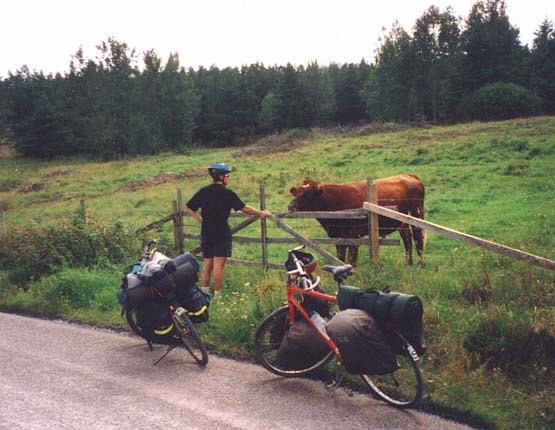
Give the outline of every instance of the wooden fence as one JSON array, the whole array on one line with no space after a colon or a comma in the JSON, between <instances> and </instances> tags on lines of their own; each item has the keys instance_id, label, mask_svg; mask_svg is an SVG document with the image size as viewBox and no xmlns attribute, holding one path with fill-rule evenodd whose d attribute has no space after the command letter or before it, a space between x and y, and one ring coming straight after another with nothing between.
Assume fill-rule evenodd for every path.
<instances>
[{"instance_id":1,"label":"wooden fence","mask_svg":"<svg viewBox=\"0 0 555 430\"><path fill-rule=\"evenodd\" d=\"M230 264L251 265L261 265L265 269L271 268L282 269L284 264L273 264L268 261L268 244L305 244L330 262L339 265L344 263L335 256L320 246L323 245L352 245L367 246L374 262L378 263L377 259L379 246L396 246L400 244L400 240L379 238L377 221L372 222L372 218L367 210L362 208L344 211L321 212L273 212L269 219L282 230L288 233L292 237L282 237L276 238L268 237L267 219L263 219L240 212L229 214L233 217L247 218L232 228L233 243L250 244L261 244L262 261L257 262L233 259L228 260ZM284 219L317 219L351 219L368 220L372 233L366 238L308 238L287 224ZM158 227L168 222L173 222L173 228L175 251L179 254L185 252L184 243L185 239L200 241L200 235L191 233L185 232L183 219L191 215L184 209L181 190L177 189L177 199L172 202L172 213L137 230L138 234ZM261 221L260 237L250 237L236 236L235 234L258 220ZM374 185L369 178L368 183L368 199L377 203L377 193ZM260 210L265 210L266 206L264 185L260 183ZM200 247L188 250L195 255L199 253Z\"/></svg>"},{"instance_id":2,"label":"wooden fence","mask_svg":"<svg viewBox=\"0 0 555 430\"><path fill-rule=\"evenodd\" d=\"M384 216L414 226L427 230L516 259L551 270L555 270L555 261L451 229L398 212L390 207L385 207L377 205L377 191L375 186L369 178L368 183L368 202L364 203L363 208L345 211L327 212L273 212L269 219L282 230L288 233L291 237L272 238L267 235L267 220L261 219L260 237L247 237L233 236L233 243L252 244L260 244L262 248L262 261L258 262L229 259L230 264L251 265L257 265L262 264L263 269L273 268L282 269L284 265L269 263L268 258L267 245L272 244L305 244L333 264L345 264L336 257L324 249L319 245L351 245L368 246L373 265L379 265L379 246L399 245L400 240L380 239L378 229L378 216ZM367 219L369 224L370 237L357 239L347 238L316 238L310 239L297 231L283 221L287 219L326 219ZM183 210L181 190L177 189L177 200L173 201L173 213L136 231L144 232L157 227L169 221L173 221L174 240L177 253L184 253L184 239L200 240L200 235L188 233L184 231L183 217L190 216L188 212ZM231 217L242 217L246 219L230 229L233 235L261 218L250 216L239 212L230 214ZM263 184L260 184L260 208L265 210L265 190ZM189 251L196 255L200 250L200 246Z\"/></svg>"}]
</instances>

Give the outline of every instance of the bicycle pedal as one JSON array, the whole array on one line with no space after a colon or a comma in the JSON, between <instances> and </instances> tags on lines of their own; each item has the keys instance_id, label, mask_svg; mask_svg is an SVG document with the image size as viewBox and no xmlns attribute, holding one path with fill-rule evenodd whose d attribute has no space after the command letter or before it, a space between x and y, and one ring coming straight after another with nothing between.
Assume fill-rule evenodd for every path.
<instances>
[{"instance_id":1,"label":"bicycle pedal","mask_svg":"<svg viewBox=\"0 0 555 430\"><path fill-rule=\"evenodd\" d=\"M336 381L335 380L331 380L329 381L328 381L324 383L326 388L327 389L331 389L336 383Z\"/></svg>"}]
</instances>

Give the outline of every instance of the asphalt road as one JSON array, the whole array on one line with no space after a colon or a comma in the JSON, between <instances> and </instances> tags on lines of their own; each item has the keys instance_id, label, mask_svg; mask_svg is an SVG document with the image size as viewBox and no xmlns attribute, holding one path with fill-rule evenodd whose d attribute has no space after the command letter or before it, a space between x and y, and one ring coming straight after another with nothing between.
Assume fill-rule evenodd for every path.
<instances>
[{"instance_id":1,"label":"asphalt road","mask_svg":"<svg viewBox=\"0 0 555 430\"><path fill-rule=\"evenodd\" d=\"M222 358L212 355L206 369L196 365L183 349L174 350L157 366L151 365L166 349L159 345L151 353L142 340L131 335L67 323L0 313L0 428L12 430L83 429L134 429L250 429L335 429L390 429L455 430L469 427L416 411L401 411L369 397L340 388L333 397L329 395L322 382L304 379L289 379L276 377L257 365Z\"/></svg>"}]
</instances>

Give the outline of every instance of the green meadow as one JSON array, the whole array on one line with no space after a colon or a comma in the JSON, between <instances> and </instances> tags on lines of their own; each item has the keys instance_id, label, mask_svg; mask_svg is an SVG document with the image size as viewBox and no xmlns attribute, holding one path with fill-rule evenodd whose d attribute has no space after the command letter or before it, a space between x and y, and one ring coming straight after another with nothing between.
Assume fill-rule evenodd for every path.
<instances>
[{"instance_id":1,"label":"green meadow","mask_svg":"<svg viewBox=\"0 0 555 430\"><path fill-rule=\"evenodd\" d=\"M265 186L267 210L285 212L291 197L288 190L308 177L319 182L343 182L408 173L419 175L426 187L425 220L547 258L555 259L555 117L541 117L500 122L472 123L453 126L406 128L388 124L347 129L296 131L263 139L253 146L218 149L190 148L185 152L101 162L79 159L59 159L47 162L18 158L4 148L0 153L0 208L3 214L3 229L0 235L0 310L60 317L117 328L125 328L115 296L122 276L140 254L143 241L157 239L159 250L175 256L171 222L141 235L134 231L169 214L179 187L185 201L209 181L205 166L213 162L226 162L234 168L229 186L253 207L259 205L259 183ZM362 288L385 288L421 296L425 307L425 334L428 350L421 362L425 378L424 409L463 421L479 428L520 429L546 429L555 428L555 272L518 261L432 233L427 233L423 265L406 266L402 246L380 247L380 267L369 264L368 248L362 247L356 274L347 282ZM220 354L247 360L253 359L253 333L260 321L285 298L283 271L228 265L224 295L212 303L210 321L199 327L210 348ZM306 237L326 237L316 220L285 220ZM260 245L235 244L233 258L261 261ZM289 245L269 245L269 261L282 264ZM237 235L260 237L260 223L255 223ZM198 234L199 225L186 216L185 231ZM289 236L268 221L269 237ZM333 291L333 281L321 271L325 289ZM87 221L83 225L80 201L85 200ZM186 239L185 250L192 250L198 243ZM232 225L242 219L231 218ZM389 237L398 240L398 232Z\"/></svg>"}]
</instances>

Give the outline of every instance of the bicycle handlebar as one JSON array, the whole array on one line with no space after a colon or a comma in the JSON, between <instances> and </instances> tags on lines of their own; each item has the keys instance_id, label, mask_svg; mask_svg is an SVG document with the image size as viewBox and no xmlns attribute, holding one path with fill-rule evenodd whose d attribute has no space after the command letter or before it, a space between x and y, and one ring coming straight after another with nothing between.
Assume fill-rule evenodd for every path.
<instances>
[{"instance_id":1,"label":"bicycle handlebar","mask_svg":"<svg viewBox=\"0 0 555 430\"><path fill-rule=\"evenodd\" d=\"M142 258L145 259L150 260L156 248L152 249L154 250L149 250L152 245L157 243L157 241L155 240L151 240L144 246L143 250L143 254Z\"/></svg>"}]
</instances>

